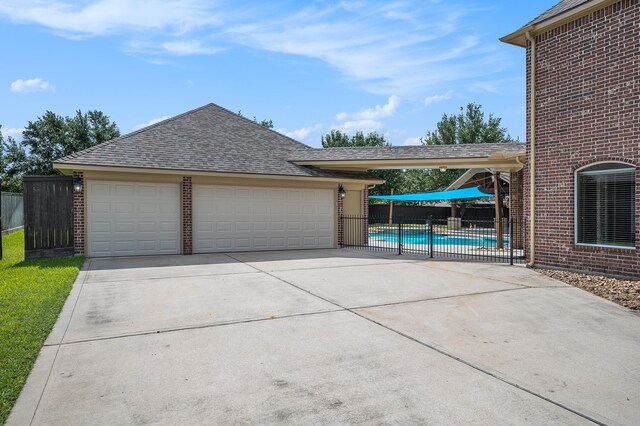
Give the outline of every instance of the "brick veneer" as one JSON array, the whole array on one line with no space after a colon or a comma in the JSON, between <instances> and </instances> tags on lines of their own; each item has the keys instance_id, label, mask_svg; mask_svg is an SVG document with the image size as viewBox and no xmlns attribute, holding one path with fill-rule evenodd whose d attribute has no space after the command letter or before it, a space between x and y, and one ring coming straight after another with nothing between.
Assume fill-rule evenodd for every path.
<instances>
[{"instance_id":1,"label":"brick veneer","mask_svg":"<svg viewBox=\"0 0 640 426\"><path fill-rule=\"evenodd\" d=\"M523 218L523 170L510 173L509 192L509 207L510 219L512 220L514 229L514 248L518 249L522 249L524 240L523 233L524 229Z\"/></svg>"},{"instance_id":2,"label":"brick veneer","mask_svg":"<svg viewBox=\"0 0 640 426\"><path fill-rule=\"evenodd\" d=\"M192 245L193 247L192 238L192 178L186 175L182 180L181 202L182 214L182 250L184 255L192 255Z\"/></svg>"},{"instance_id":3,"label":"brick veneer","mask_svg":"<svg viewBox=\"0 0 640 426\"><path fill-rule=\"evenodd\" d=\"M78 179L82 182L82 190L78 192L74 191L73 194L73 230L74 252L79 255L84 255L85 251L85 189L83 172L74 172L73 175L74 181Z\"/></svg>"},{"instance_id":4,"label":"brick veneer","mask_svg":"<svg viewBox=\"0 0 640 426\"><path fill-rule=\"evenodd\" d=\"M640 277L640 72L640 55L637 50L640 43L640 0L623 0L546 33L537 36L536 112L536 198L535 203L536 219L535 236L536 264L620 275ZM578 246L574 244L574 174L577 168L594 162L611 160L624 161L636 165L636 250ZM524 170L524 220L529 221L529 166ZM530 103L529 83L531 52L530 45L527 51L527 103ZM530 146L527 145L527 159L530 160ZM526 127L530 128L529 107Z\"/></svg>"},{"instance_id":5,"label":"brick veneer","mask_svg":"<svg viewBox=\"0 0 640 426\"><path fill-rule=\"evenodd\" d=\"M343 247L344 243L344 221L343 217L344 213L344 199L340 196L339 192L336 192L337 196L337 204L338 226L338 242L337 240L338 247Z\"/></svg>"}]
</instances>

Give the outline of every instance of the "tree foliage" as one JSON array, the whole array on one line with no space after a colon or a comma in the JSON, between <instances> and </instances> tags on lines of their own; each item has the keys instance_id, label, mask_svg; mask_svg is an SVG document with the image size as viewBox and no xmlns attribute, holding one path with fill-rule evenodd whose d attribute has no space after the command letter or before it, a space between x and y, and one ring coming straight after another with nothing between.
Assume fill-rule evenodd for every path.
<instances>
[{"instance_id":1,"label":"tree foliage","mask_svg":"<svg viewBox=\"0 0 640 426\"><path fill-rule=\"evenodd\" d=\"M382 147L391 145L382 134L375 132L371 132L365 135L362 131L350 136L338 130L332 130L321 138L323 148L356 147ZM370 192L370 195L385 195L389 193L392 188L399 188L402 184L402 171L398 170L372 170L371 174L381 179L385 180L385 183L374 187Z\"/></svg>"},{"instance_id":2,"label":"tree foliage","mask_svg":"<svg viewBox=\"0 0 640 426\"><path fill-rule=\"evenodd\" d=\"M481 105L470 103L465 108L461 107L459 113L454 115L443 114L442 118L436 125L436 130L428 132L422 139L422 145L444 145L490 143L504 143L513 141L506 128L501 127L501 119L489 114L486 119ZM422 171L413 171L409 179L414 187L422 187L421 192L444 190L463 174L465 170L448 170L444 172L437 170L426 170Z\"/></svg>"},{"instance_id":3,"label":"tree foliage","mask_svg":"<svg viewBox=\"0 0 640 426\"><path fill-rule=\"evenodd\" d=\"M260 121L257 120L256 116L254 116L252 120L255 123L261 126L269 129L273 129L274 127L273 121L270 119L264 119ZM242 117L244 117L240 109L237 114Z\"/></svg>"},{"instance_id":4,"label":"tree foliage","mask_svg":"<svg viewBox=\"0 0 640 426\"><path fill-rule=\"evenodd\" d=\"M441 119L436 125L436 129L428 132L421 140L423 145L442 145L488 143L503 143L512 141L507 129L501 126L501 119L490 114L486 117L480 104L470 103L465 108L461 107L459 113L451 115L443 114ZM444 190L463 174L465 170L448 170L444 172L437 170L372 170L370 173L387 181L384 185L378 185L370 191L371 195L388 195L392 188L399 194L417 193ZM350 136L338 130L333 130L321 138L323 148L381 146L391 146L382 135L374 131L366 135L360 132Z\"/></svg>"},{"instance_id":5,"label":"tree foliage","mask_svg":"<svg viewBox=\"0 0 640 426\"><path fill-rule=\"evenodd\" d=\"M23 175L49 175L57 173L52 167L55 160L120 136L118 126L113 122L103 112L94 110L82 113L79 109L74 117L63 117L52 112L48 111L36 120L28 123L23 132L23 138L19 142L9 136L6 141L0 137L2 147L1 176L3 189L20 192L22 188L21 179Z\"/></svg>"}]
</instances>

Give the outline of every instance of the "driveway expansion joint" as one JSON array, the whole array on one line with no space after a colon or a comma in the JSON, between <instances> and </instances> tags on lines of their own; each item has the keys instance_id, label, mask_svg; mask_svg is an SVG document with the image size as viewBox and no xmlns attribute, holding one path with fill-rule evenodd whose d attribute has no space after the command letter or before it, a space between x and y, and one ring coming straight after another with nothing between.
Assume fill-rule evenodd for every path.
<instances>
[{"instance_id":1,"label":"driveway expansion joint","mask_svg":"<svg viewBox=\"0 0 640 426\"><path fill-rule=\"evenodd\" d=\"M601 426L607 426L607 424L562 403L549 398L535 391L520 385L487 369L473 363L445 350L411 336L407 334L372 319L358 312L353 308L349 308L338 303L330 299L323 297L275 275L270 272L262 270L252 265L245 263L245 264L299 290L336 306L361 318L396 334L422 346L463 364L473 369L499 381L522 391L556 406L572 413L588 421ZM519 284L521 288L501 290L506 291L533 288ZM243 262L227 253L223 253L234 260ZM472 274L461 273L467 275ZM519 285L514 283L509 284Z\"/></svg>"},{"instance_id":2,"label":"driveway expansion joint","mask_svg":"<svg viewBox=\"0 0 640 426\"><path fill-rule=\"evenodd\" d=\"M161 280L166 279L165 275L160 277L137 278L129 279L100 280L96 281L90 280L85 284L90 285L99 285L105 283L114 283L123 282L140 281ZM184 275L178 276L181 278L190 278L205 277L209 276L213 277L222 276L234 275L249 274L256 274L260 272L256 271L245 271L243 272L238 272L216 273L213 274L209 273L204 274Z\"/></svg>"}]
</instances>

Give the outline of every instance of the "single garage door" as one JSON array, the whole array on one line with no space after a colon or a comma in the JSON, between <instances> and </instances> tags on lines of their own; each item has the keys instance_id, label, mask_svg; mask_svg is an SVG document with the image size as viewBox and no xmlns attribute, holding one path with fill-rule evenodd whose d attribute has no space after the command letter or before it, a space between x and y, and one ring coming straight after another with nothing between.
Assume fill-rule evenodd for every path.
<instances>
[{"instance_id":1,"label":"single garage door","mask_svg":"<svg viewBox=\"0 0 640 426\"><path fill-rule=\"evenodd\" d=\"M334 232L334 203L332 190L263 188L195 185L193 189L193 235L194 253L234 251L328 248L333 248Z\"/></svg>"},{"instance_id":2,"label":"single garage door","mask_svg":"<svg viewBox=\"0 0 640 426\"><path fill-rule=\"evenodd\" d=\"M166 254L180 254L180 189L178 184L165 184L130 182L89 181L87 195L87 222L88 255L93 257L106 256L120 256Z\"/></svg>"}]
</instances>

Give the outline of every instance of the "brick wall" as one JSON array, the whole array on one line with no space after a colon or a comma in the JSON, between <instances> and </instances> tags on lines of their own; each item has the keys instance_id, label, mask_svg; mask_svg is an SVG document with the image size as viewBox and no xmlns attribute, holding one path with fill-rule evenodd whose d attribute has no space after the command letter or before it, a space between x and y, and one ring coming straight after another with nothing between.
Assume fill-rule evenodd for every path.
<instances>
[{"instance_id":1,"label":"brick wall","mask_svg":"<svg viewBox=\"0 0 640 426\"><path fill-rule=\"evenodd\" d=\"M85 199L84 195L86 189L84 183L84 179L83 172L74 172L73 174L74 180L79 179L82 181L82 191L77 192L73 191L73 216L74 238L74 252L79 255L84 255L85 251Z\"/></svg>"},{"instance_id":2,"label":"brick wall","mask_svg":"<svg viewBox=\"0 0 640 426\"><path fill-rule=\"evenodd\" d=\"M192 255L192 240L192 178L188 176L184 176L182 182L181 200L182 216L182 250L184 255Z\"/></svg>"},{"instance_id":3,"label":"brick wall","mask_svg":"<svg viewBox=\"0 0 640 426\"><path fill-rule=\"evenodd\" d=\"M509 208L510 218L513 224L514 230L514 248L518 249L522 249L524 244L523 233L523 183L523 170L510 173L509 194Z\"/></svg>"},{"instance_id":4,"label":"brick wall","mask_svg":"<svg viewBox=\"0 0 640 426\"><path fill-rule=\"evenodd\" d=\"M536 199L535 203L536 217L535 238L536 264L550 266L640 277L640 52L640 0L623 0L546 33L537 36L536 112ZM622 160L636 165L636 250L631 250L575 246L574 241L574 173L577 168L590 163L610 160ZM524 170L525 220L529 221L529 166ZM531 49L527 48L527 104L530 104L529 85ZM530 146L527 146L527 158L530 159ZM531 128L529 115L526 128Z\"/></svg>"}]
</instances>

